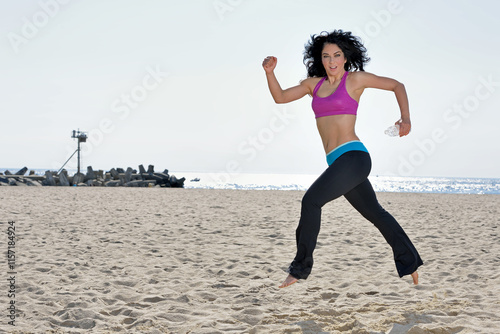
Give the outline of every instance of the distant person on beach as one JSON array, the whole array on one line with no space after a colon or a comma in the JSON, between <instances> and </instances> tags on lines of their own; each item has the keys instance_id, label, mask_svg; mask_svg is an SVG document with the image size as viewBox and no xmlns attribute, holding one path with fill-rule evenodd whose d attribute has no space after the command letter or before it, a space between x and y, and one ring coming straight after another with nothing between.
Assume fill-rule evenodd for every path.
<instances>
[{"instance_id":1,"label":"distant person on beach","mask_svg":"<svg viewBox=\"0 0 500 334\"><path fill-rule=\"evenodd\" d=\"M417 268L423 263L415 247L394 217L382 208L368 179L371 168L371 158L366 148L355 133L355 124L359 100L366 87L394 91L402 116L396 123L399 127L399 136L405 136L409 134L411 126L408 100L404 85L393 79L374 75L364 71L364 66L369 60L366 51L359 38L341 30L336 30L330 33L324 32L318 35L313 35L305 48L304 61L309 77L296 86L283 90L274 73L278 58L271 56L264 59L263 64L272 97L276 103L288 103L308 95L312 96L312 108L315 114L317 127L325 150L328 167L310 187L302 198L301 215L296 232L297 254L288 269L289 275L279 288L289 286L301 279L307 279L311 272L313 264L313 252L315 248L320 228L322 207L327 203L343 195L358 212L376 226L392 248L397 271L400 277L411 275L414 284L418 284Z\"/></svg>"}]
</instances>

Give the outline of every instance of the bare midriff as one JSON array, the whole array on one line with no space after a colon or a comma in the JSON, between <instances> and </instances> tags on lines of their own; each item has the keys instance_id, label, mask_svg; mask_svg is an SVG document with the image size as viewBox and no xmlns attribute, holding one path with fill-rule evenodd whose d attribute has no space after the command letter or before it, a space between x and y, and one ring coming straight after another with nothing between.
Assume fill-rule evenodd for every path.
<instances>
[{"instance_id":1,"label":"bare midriff","mask_svg":"<svg viewBox=\"0 0 500 334\"><path fill-rule=\"evenodd\" d=\"M317 127L326 153L328 153L337 147L347 142L359 139L355 133L355 128L356 116L345 114L343 115L336 115L321 117L316 119Z\"/></svg>"}]
</instances>

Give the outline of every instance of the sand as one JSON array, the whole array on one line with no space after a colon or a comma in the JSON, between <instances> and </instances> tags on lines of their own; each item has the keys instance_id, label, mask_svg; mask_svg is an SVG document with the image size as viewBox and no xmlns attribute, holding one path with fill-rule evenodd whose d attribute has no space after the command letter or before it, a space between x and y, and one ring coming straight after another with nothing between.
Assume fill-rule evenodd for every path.
<instances>
[{"instance_id":1,"label":"sand","mask_svg":"<svg viewBox=\"0 0 500 334\"><path fill-rule=\"evenodd\" d=\"M398 278L389 247L376 229L366 221L342 198L325 206L313 271L310 277L285 289L277 289L295 252L294 232L298 221L302 191L262 191L179 189L4 187L0 189L1 249L6 254L8 243L8 221L14 221L16 231L15 298L8 297L8 263L5 256L1 259L0 333L412 333L500 333L500 195L414 194L378 193L381 204L397 218L418 249L425 263L420 269L420 285L412 286L410 277ZM16 302L15 327L8 324L10 301Z\"/></svg>"}]
</instances>

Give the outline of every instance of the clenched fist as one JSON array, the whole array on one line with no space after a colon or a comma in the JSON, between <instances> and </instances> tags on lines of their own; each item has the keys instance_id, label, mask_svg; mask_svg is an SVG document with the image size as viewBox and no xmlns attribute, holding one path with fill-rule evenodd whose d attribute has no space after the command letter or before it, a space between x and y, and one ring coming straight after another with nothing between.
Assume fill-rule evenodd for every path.
<instances>
[{"instance_id":1,"label":"clenched fist","mask_svg":"<svg viewBox=\"0 0 500 334\"><path fill-rule=\"evenodd\" d=\"M277 58L273 56L269 56L265 58L262 64L263 67L266 73L272 73L275 68L277 64Z\"/></svg>"}]
</instances>

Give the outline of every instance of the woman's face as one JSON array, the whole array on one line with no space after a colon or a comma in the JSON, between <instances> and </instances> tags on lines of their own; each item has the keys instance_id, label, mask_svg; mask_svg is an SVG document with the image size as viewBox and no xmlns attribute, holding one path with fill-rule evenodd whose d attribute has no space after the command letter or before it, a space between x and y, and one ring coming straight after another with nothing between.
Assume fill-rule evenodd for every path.
<instances>
[{"instance_id":1,"label":"woman's face","mask_svg":"<svg viewBox=\"0 0 500 334\"><path fill-rule=\"evenodd\" d=\"M323 48L322 55L322 63L326 71L327 75L333 75L345 72L344 71L344 65L347 61L342 51L336 44L326 43Z\"/></svg>"}]
</instances>

